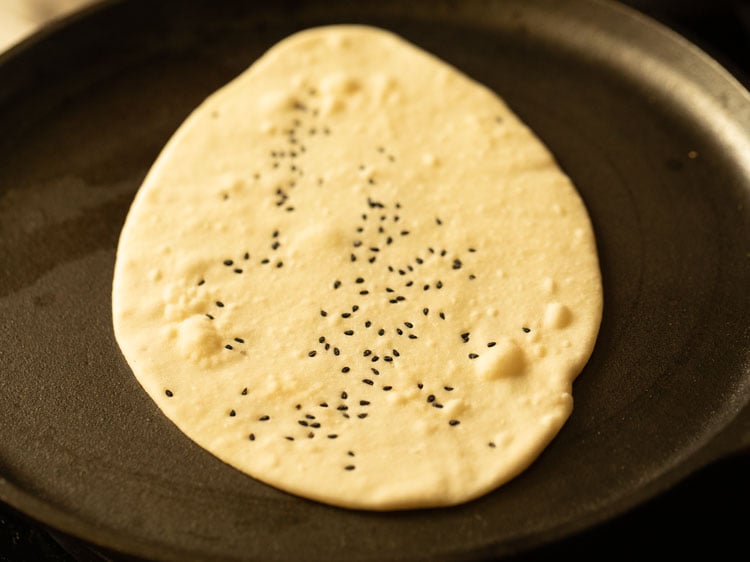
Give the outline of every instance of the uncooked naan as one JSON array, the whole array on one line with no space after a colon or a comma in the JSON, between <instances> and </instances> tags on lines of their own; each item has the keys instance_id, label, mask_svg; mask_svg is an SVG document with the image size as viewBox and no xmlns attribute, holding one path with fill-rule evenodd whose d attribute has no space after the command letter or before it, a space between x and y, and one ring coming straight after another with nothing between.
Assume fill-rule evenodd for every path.
<instances>
[{"instance_id":1,"label":"uncooked naan","mask_svg":"<svg viewBox=\"0 0 750 562\"><path fill-rule=\"evenodd\" d=\"M291 493L338 506L378 510L445 506L464 502L493 490L525 469L554 437L572 412L572 384L593 351L602 313L602 289L594 235L585 207L572 184L543 145L494 93L446 64L387 31L361 26L332 26L307 30L285 39L196 109L170 140L140 188L125 223L118 248L113 287L113 315L116 338L135 376L163 413L192 440L228 464L261 481Z\"/></svg>"}]
</instances>

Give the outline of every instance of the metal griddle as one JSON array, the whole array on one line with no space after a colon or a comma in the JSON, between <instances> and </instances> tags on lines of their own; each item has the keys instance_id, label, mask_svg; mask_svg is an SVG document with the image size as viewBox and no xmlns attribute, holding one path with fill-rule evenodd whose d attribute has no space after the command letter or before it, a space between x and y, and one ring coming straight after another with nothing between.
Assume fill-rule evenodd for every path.
<instances>
[{"instance_id":1,"label":"metal griddle","mask_svg":"<svg viewBox=\"0 0 750 562\"><path fill-rule=\"evenodd\" d=\"M280 560L386 560L473 559L514 554L593 526L656 496L707 464L750 447L750 93L697 48L648 19L616 4L585 0L540 0L404 2L185 2L111 1L35 36L0 59L0 500L55 528L120 553L152 559ZM110 291L116 241L133 195L164 143L198 102L243 70L275 42L303 27L341 22L374 24L393 30L494 89L549 146L584 198L597 234L605 291L605 314L595 353L574 386L575 412L554 442L524 474L486 497L456 508L392 513L357 512L328 507L285 494L246 477L197 447L162 416L131 374L111 334Z\"/></svg>"}]
</instances>

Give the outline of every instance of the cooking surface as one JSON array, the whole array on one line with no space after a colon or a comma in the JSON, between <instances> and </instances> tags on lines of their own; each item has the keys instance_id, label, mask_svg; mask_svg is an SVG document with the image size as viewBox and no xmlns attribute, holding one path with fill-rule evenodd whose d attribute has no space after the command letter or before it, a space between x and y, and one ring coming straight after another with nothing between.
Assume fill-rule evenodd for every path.
<instances>
[{"instance_id":1,"label":"cooking surface","mask_svg":"<svg viewBox=\"0 0 750 562\"><path fill-rule=\"evenodd\" d=\"M629 547L635 549L644 542L631 540L633 536L659 538L663 547L671 552L688 552L697 545L720 545L740 544L740 523L733 520L727 507L734 506L741 509L748 498L748 484L742 476L748 468L747 455L726 461L708 469L678 486L676 490L625 516L583 535L542 550L541 555L559 552L573 553L578 549L605 545L609 548L614 544L619 545L618 550ZM2 517L5 523L10 545L8 560L28 559L27 551L20 550L19 546L32 549L38 548L52 559L66 560L68 555L50 541L42 529L30 542L22 539L31 536L29 530L41 527L29 526L19 520L10 512ZM729 61L742 60L734 52L724 51ZM723 497L729 505L716 502ZM737 534L732 534L732 529L738 530ZM65 544L69 550L71 542Z\"/></svg>"}]
</instances>

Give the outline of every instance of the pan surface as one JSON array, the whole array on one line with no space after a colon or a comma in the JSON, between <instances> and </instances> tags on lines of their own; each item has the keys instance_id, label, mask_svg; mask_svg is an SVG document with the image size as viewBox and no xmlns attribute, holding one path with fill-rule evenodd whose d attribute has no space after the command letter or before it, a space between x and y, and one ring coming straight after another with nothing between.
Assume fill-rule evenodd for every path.
<instances>
[{"instance_id":1,"label":"pan surface","mask_svg":"<svg viewBox=\"0 0 750 562\"><path fill-rule=\"evenodd\" d=\"M233 560L314 559L378 560L469 559L512 554L591 526L651 498L699 468L750 444L750 94L706 55L658 25L619 6L594 0L542 0L403 2L183 2L111 1L40 35L0 58L0 364L0 499L47 524L96 544L144 558ZM347 22L383 26L443 58L496 91L547 144L584 197L597 235L605 290L605 314L596 350L574 387L575 412L554 442L525 473L488 496L456 508L384 514L340 510L290 496L239 474L193 444L162 416L135 380L118 349L111 330L110 291L116 241L133 195L164 143L198 102L243 70L272 44L297 30L316 25Z\"/></svg>"}]
</instances>

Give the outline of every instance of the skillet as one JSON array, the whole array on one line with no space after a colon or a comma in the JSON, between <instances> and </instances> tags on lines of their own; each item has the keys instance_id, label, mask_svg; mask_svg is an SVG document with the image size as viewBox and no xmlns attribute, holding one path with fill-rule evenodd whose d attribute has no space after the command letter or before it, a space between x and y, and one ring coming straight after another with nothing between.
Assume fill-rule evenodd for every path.
<instances>
[{"instance_id":1,"label":"skillet","mask_svg":"<svg viewBox=\"0 0 750 562\"><path fill-rule=\"evenodd\" d=\"M380 2L185 3L109 2L40 35L0 58L0 361L4 380L0 399L0 500L56 528L114 550L148 558L233 560L294 558L363 560L479 558L514 554L594 525L659 494L703 466L750 445L749 287L750 279L750 95L711 59L672 33L620 6L596 1ZM242 70L274 42L305 26L356 21L387 27L450 62L499 93L542 138L577 185L589 209L597 235L605 289L605 315L595 353L574 387L575 411L565 428L534 465L511 483L478 501L451 509L382 514L344 511L289 496L238 474L192 444L162 417L134 380L112 337L109 295L116 240L134 192L165 141L196 104Z\"/></svg>"}]
</instances>

